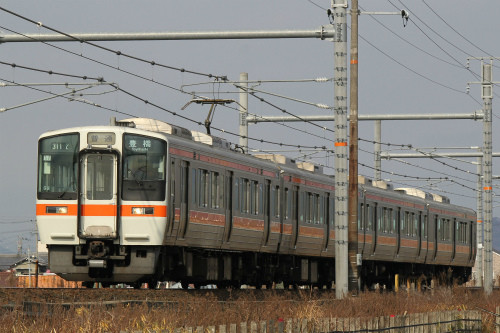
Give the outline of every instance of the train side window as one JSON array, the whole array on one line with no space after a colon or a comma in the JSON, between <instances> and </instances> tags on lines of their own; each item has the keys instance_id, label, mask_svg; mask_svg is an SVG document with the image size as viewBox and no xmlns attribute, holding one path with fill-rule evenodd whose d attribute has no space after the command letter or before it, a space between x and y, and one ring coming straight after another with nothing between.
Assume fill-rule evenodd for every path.
<instances>
[{"instance_id":1,"label":"train side window","mask_svg":"<svg viewBox=\"0 0 500 333\"><path fill-rule=\"evenodd\" d=\"M398 218L399 210L398 208L397 210L393 210L392 219L392 229L393 233L394 233L398 234L399 232L397 224L398 222L399 216Z\"/></svg>"},{"instance_id":2,"label":"train side window","mask_svg":"<svg viewBox=\"0 0 500 333\"><path fill-rule=\"evenodd\" d=\"M363 212L364 204L362 203L361 202L358 206L358 231L361 230L362 230L362 222Z\"/></svg>"},{"instance_id":3,"label":"train side window","mask_svg":"<svg viewBox=\"0 0 500 333\"><path fill-rule=\"evenodd\" d=\"M208 207L209 202L210 188L210 178L209 173L208 171L203 169L199 169L199 206L202 207Z\"/></svg>"},{"instance_id":4,"label":"train side window","mask_svg":"<svg viewBox=\"0 0 500 333\"><path fill-rule=\"evenodd\" d=\"M369 205L367 205L367 220L365 224L365 230L369 231L372 230L373 212L373 207L372 207Z\"/></svg>"},{"instance_id":5,"label":"train side window","mask_svg":"<svg viewBox=\"0 0 500 333\"><path fill-rule=\"evenodd\" d=\"M334 208L335 201L331 196L329 199L329 223L333 231L335 224L335 206ZM358 215L358 230L359 228L359 213Z\"/></svg>"},{"instance_id":6,"label":"train side window","mask_svg":"<svg viewBox=\"0 0 500 333\"><path fill-rule=\"evenodd\" d=\"M419 215L412 213L413 219L413 225L412 236L415 237L418 235L419 219Z\"/></svg>"},{"instance_id":7,"label":"train side window","mask_svg":"<svg viewBox=\"0 0 500 333\"><path fill-rule=\"evenodd\" d=\"M260 198L263 196L259 194L262 192L262 188L257 181L252 181L250 187L250 213L254 215L255 215L259 214L261 205Z\"/></svg>"},{"instance_id":8,"label":"train side window","mask_svg":"<svg viewBox=\"0 0 500 333\"><path fill-rule=\"evenodd\" d=\"M255 182L258 184L258 192L256 200L257 200L257 205L256 209L255 214L263 214L263 208L264 188L264 184Z\"/></svg>"},{"instance_id":9,"label":"train side window","mask_svg":"<svg viewBox=\"0 0 500 333\"><path fill-rule=\"evenodd\" d=\"M451 239L450 234L450 221L451 220L447 219L445 220L444 221L444 239L442 240L449 240Z\"/></svg>"},{"instance_id":10,"label":"train side window","mask_svg":"<svg viewBox=\"0 0 500 333\"><path fill-rule=\"evenodd\" d=\"M288 188L285 188L285 192L284 190L285 196L285 201L284 199L285 205L285 210L284 208L285 215L285 219L289 219L291 216L291 201L292 197Z\"/></svg>"},{"instance_id":11,"label":"train side window","mask_svg":"<svg viewBox=\"0 0 500 333\"><path fill-rule=\"evenodd\" d=\"M423 238L427 238L427 226L428 216L426 215L425 214L422 220L421 219L422 232L422 236Z\"/></svg>"},{"instance_id":12,"label":"train side window","mask_svg":"<svg viewBox=\"0 0 500 333\"><path fill-rule=\"evenodd\" d=\"M311 198L311 194L310 192L306 192L305 194L304 192L304 208L305 222L307 223L311 223L312 207Z\"/></svg>"},{"instance_id":13,"label":"train side window","mask_svg":"<svg viewBox=\"0 0 500 333\"><path fill-rule=\"evenodd\" d=\"M381 225L382 229L380 230L384 233L387 233L389 228L389 222L390 224L388 213L389 213L389 209L385 207L382 207L382 221Z\"/></svg>"},{"instance_id":14,"label":"train side window","mask_svg":"<svg viewBox=\"0 0 500 333\"><path fill-rule=\"evenodd\" d=\"M358 206L358 231L363 229L362 228L361 223L363 215L363 205L361 202Z\"/></svg>"},{"instance_id":15,"label":"train side window","mask_svg":"<svg viewBox=\"0 0 500 333\"><path fill-rule=\"evenodd\" d=\"M458 242L464 244L468 244L467 229L467 222L459 222L457 225L457 238Z\"/></svg>"},{"instance_id":16,"label":"train side window","mask_svg":"<svg viewBox=\"0 0 500 333\"><path fill-rule=\"evenodd\" d=\"M401 218L400 224L401 234L406 234L406 224L405 217L407 213L408 212L402 212L401 216L400 214L400 220Z\"/></svg>"},{"instance_id":17,"label":"train side window","mask_svg":"<svg viewBox=\"0 0 500 333\"><path fill-rule=\"evenodd\" d=\"M325 203L327 199L323 196L322 195L319 199L319 208L318 206L319 214L319 218L318 223L320 224L324 224L324 217L328 215L325 212L325 208L328 206Z\"/></svg>"},{"instance_id":18,"label":"train side window","mask_svg":"<svg viewBox=\"0 0 500 333\"><path fill-rule=\"evenodd\" d=\"M241 181L240 187L241 195L241 211L242 213L246 213L248 214L250 210L250 201L251 197L250 188L250 181L247 179L242 178Z\"/></svg>"},{"instance_id":19,"label":"train side window","mask_svg":"<svg viewBox=\"0 0 500 333\"><path fill-rule=\"evenodd\" d=\"M271 203L272 208L273 206L273 210L272 214L275 218L279 218L281 214L280 209L280 187L278 186L274 186L273 188L272 186Z\"/></svg>"},{"instance_id":20,"label":"train side window","mask_svg":"<svg viewBox=\"0 0 500 333\"><path fill-rule=\"evenodd\" d=\"M198 188L197 187L197 179L196 175L198 170L193 168L191 171L191 191L192 203L195 204L196 204L197 192Z\"/></svg>"},{"instance_id":21,"label":"train side window","mask_svg":"<svg viewBox=\"0 0 500 333\"><path fill-rule=\"evenodd\" d=\"M234 210L237 211L240 209L240 194L239 190L240 178L236 177L235 176L233 185L234 187L233 192L233 196Z\"/></svg>"},{"instance_id":22,"label":"train side window","mask_svg":"<svg viewBox=\"0 0 500 333\"><path fill-rule=\"evenodd\" d=\"M386 223L386 232L388 233L392 233L392 208L387 208L386 211L385 219Z\"/></svg>"},{"instance_id":23,"label":"train side window","mask_svg":"<svg viewBox=\"0 0 500 333\"><path fill-rule=\"evenodd\" d=\"M439 240L443 240L442 222L442 221L441 217L440 219L439 217L437 223L437 229Z\"/></svg>"},{"instance_id":24,"label":"train side window","mask_svg":"<svg viewBox=\"0 0 500 333\"><path fill-rule=\"evenodd\" d=\"M304 201L305 199L304 192L300 191L299 196L299 220L300 222L304 222Z\"/></svg>"},{"instance_id":25,"label":"train side window","mask_svg":"<svg viewBox=\"0 0 500 333\"><path fill-rule=\"evenodd\" d=\"M220 177L218 172L211 172L211 208L216 209L220 208L220 189L221 191L220 181L222 177Z\"/></svg>"}]
</instances>

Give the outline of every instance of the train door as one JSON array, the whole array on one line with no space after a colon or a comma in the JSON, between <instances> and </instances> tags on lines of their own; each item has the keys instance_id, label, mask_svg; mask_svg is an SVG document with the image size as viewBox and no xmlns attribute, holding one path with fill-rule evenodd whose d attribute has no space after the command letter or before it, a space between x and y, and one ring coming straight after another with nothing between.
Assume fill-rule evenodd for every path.
<instances>
[{"instance_id":1,"label":"train door","mask_svg":"<svg viewBox=\"0 0 500 333\"><path fill-rule=\"evenodd\" d=\"M185 161L180 161L179 170L179 204L180 208L179 225L178 238L184 238L187 230L187 226L189 221L189 173L189 162Z\"/></svg>"},{"instance_id":2,"label":"train door","mask_svg":"<svg viewBox=\"0 0 500 333\"><path fill-rule=\"evenodd\" d=\"M230 238L232 229L232 222L233 218L232 214L233 206L233 172L229 171L225 171L225 194L226 192L225 199L225 224L224 229L223 242L228 242Z\"/></svg>"},{"instance_id":3,"label":"train door","mask_svg":"<svg viewBox=\"0 0 500 333\"><path fill-rule=\"evenodd\" d=\"M167 217L167 221L168 227L167 225L168 234L171 236L174 228L175 216L175 198L176 170L176 166L175 159L171 158L170 166L168 171L170 176L169 180L167 204L168 208Z\"/></svg>"},{"instance_id":4,"label":"train door","mask_svg":"<svg viewBox=\"0 0 500 333\"><path fill-rule=\"evenodd\" d=\"M117 214L118 210L117 203L117 158L114 153L94 153L84 154L81 158L81 175L80 179L82 192L80 193L79 204L79 224L81 237L86 238L105 238L112 239L117 237Z\"/></svg>"}]
</instances>

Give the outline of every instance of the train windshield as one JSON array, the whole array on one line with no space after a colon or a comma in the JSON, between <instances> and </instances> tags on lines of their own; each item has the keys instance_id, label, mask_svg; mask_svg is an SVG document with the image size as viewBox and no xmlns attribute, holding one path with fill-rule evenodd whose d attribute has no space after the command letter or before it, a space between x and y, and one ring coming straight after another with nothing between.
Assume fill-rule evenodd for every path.
<instances>
[{"instance_id":1,"label":"train windshield","mask_svg":"<svg viewBox=\"0 0 500 333\"><path fill-rule=\"evenodd\" d=\"M38 170L38 188L37 195L38 199L46 199L73 200L77 199L78 152L79 152L79 134L68 134L41 139L39 143Z\"/></svg>"},{"instance_id":2,"label":"train windshield","mask_svg":"<svg viewBox=\"0 0 500 333\"><path fill-rule=\"evenodd\" d=\"M147 201L165 201L165 196L166 178L165 173L166 147L166 142L155 138L137 135L125 134L123 142L122 200Z\"/></svg>"}]
</instances>

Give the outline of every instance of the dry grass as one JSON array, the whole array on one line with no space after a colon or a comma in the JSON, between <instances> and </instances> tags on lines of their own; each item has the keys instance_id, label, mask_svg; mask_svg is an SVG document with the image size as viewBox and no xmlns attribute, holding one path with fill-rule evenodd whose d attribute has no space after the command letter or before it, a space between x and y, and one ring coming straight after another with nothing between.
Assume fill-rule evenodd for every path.
<instances>
[{"instance_id":1,"label":"dry grass","mask_svg":"<svg viewBox=\"0 0 500 333\"><path fill-rule=\"evenodd\" d=\"M389 293L367 292L355 297L348 297L343 300L335 300L335 292L324 292L320 293L304 290L296 294L270 291L266 293L232 293L226 301L220 301L214 293L208 292L203 294L181 293L170 303L150 306L146 304L134 305L119 305L109 308L102 303L92 306L74 304L65 308L61 305L56 305L50 308L42 304L40 309L30 314L23 310L22 303L27 294L19 292L17 297L0 295L2 306L8 303L17 305L13 311L2 311L0 318L0 332L90 332L151 331L172 330L179 327L214 326L241 322L277 320L291 318L306 318L313 322L319 318L336 317L340 318L353 317L372 317L449 310L484 309L495 312L495 306L500 304L500 291L495 291L488 298L481 292L472 293L460 288L443 288L433 292L417 293ZM494 325L493 316L485 314L483 318L485 331L492 332ZM55 291L50 303L58 303L57 299L62 298L61 291ZM155 291L141 294L144 298L159 300L154 296ZM103 297L110 301L112 292L104 292ZM86 293L81 291L80 296L85 298Z\"/></svg>"}]
</instances>

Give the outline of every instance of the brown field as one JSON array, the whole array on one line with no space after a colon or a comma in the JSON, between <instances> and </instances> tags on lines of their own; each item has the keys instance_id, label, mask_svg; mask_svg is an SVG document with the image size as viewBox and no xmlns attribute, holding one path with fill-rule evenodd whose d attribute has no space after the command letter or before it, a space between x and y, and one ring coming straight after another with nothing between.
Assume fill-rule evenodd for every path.
<instances>
[{"instance_id":1,"label":"brown field","mask_svg":"<svg viewBox=\"0 0 500 333\"><path fill-rule=\"evenodd\" d=\"M293 318L305 318L312 322L319 318L374 317L449 310L473 310L482 309L493 312L500 303L500 291L496 290L487 298L482 291L473 292L460 288L440 288L433 291L406 293L408 292L390 293L368 292L362 293L358 296L336 301L334 291L301 290L293 293L279 290L245 291L228 291L222 294L212 290L198 291L194 292L177 290L61 289L20 289L0 289L0 303L2 307L0 323L0 332L84 332L157 331L166 330L172 332L173 328L219 325L240 324L241 322L279 320ZM494 316L483 311L483 332L494 332ZM27 301L37 303L33 308L22 304ZM123 300L136 300L136 302L123 302Z\"/></svg>"}]
</instances>

